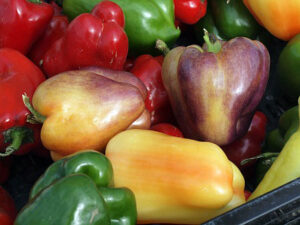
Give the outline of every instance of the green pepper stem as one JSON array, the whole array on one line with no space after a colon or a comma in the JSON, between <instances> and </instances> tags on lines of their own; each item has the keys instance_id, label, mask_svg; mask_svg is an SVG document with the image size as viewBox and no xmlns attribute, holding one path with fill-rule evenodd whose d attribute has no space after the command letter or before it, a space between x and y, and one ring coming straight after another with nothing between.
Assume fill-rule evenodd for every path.
<instances>
[{"instance_id":1,"label":"green pepper stem","mask_svg":"<svg viewBox=\"0 0 300 225\"><path fill-rule=\"evenodd\" d=\"M166 56L170 50L165 42L161 40L157 40L156 42L156 46L155 46L158 50L162 52L164 56Z\"/></svg>"},{"instance_id":2,"label":"green pepper stem","mask_svg":"<svg viewBox=\"0 0 300 225\"><path fill-rule=\"evenodd\" d=\"M22 96L23 102L27 108L31 113L32 114L29 114L27 118L27 122L34 124L43 123L45 121L46 117L37 112L33 107L30 102L29 98L25 92Z\"/></svg>"},{"instance_id":3,"label":"green pepper stem","mask_svg":"<svg viewBox=\"0 0 300 225\"><path fill-rule=\"evenodd\" d=\"M242 160L240 164L243 165L244 165L250 162L250 161L262 158L265 158L276 157L280 154L278 152L272 153L274 152L265 152L267 153L263 153L254 157L249 158Z\"/></svg>"},{"instance_id":4,"label":"green pepper stem","mask_svg":"<svg viewBox=\"0 0 300 225\"><path fill-rule=\"evenodd\" d=\"M209 34L207 30L205 28L204 31L204 37L203 37L205 42L207 46L207 52L218 53L221 49L222 46L220 41L214 36L216 35Z\"/></svg>"},{"instance_id":5,"label":"green pepper stem","mask_svg":"<svg viewBox=\"0 0 300 225\"><path fill-rule=\"evenodd\" d=\"M42 1L40 0L26 0L32 3L42 4Z\"/></svg>"},{"instance_id":6,"label":"green pepper stem","mask_svg":"<svg viewBox=\"0 0 300 225\"><path fill-rule=\"evenodd\" d=\"M13 127L8 130L4 132L3 131L4 141L6 143L12 143L7 147L6 148L4 153L0 153L0 157L5 157L10 155L19 149L22 144L24 143L33 142L34 139L33 130L27 127Z\"/></svg>"}]
</instances>

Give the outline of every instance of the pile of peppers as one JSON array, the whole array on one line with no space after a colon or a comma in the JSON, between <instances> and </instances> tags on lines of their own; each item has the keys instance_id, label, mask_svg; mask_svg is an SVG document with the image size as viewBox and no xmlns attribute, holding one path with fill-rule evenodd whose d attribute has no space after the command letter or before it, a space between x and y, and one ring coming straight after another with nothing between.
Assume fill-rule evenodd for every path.
<instances>
[{"instance_id":1,"label":"pile of peppers","mask_svg":"<svg viewBox=\"0 0 300 225\"><path fill-rule=\"evenodd\" d=\"M300 143L299 117L300 97L300 16L300 2L272 0L66 0L0 0L0 137L0 225L58 225L72 225L198 224L205 222L300 177L299 155ZM27 202L18 211L15 206L18 196L10 196L8 187L15 174L15 157L43 157L52 162L32 186ZM265 100L265 95L271 77L270 69L271 63L276 64L272 79L282 93L280 97L289 103L278 119L275 130L268 117L270 113L259 105ZM278 58L274 59L271 53L272 40L282 44Z\"/></svg>"}]
</instances>

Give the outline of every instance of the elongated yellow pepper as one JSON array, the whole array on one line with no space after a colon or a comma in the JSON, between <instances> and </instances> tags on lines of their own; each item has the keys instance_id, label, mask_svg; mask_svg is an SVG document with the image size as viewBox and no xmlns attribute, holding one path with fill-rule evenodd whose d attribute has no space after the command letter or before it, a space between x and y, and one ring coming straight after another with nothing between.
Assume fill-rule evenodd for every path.
<instances>
[{"instance_id":1,"label":"elongated yellow pepper","mask_svg":"<svg viewBox=\"0 0 300 225\"><path fill-rule=\"evenodd\" d=\"M284 146L282 150L279 155L265 175L263 179L255 190L249 198L251 200L273 190L278 187L287 183L295 179L300 177L300 125L297 131L291 136ZM299 114L300 119L300 97L298 100Z\"/></svg>"},{"instance_id":2,"label":"elongated yellow pepper","mask_svg":"<svg viewBox=\"0 0 300 225\"><path fill-rule=\"evenodd\" d=\"M170 136L159 132L148 130L129 130L120 133L110 140L106 149L106 155L110 160L113 166L114 174L114 182L116 187L120 187L124 186L129 188L134 192L137 202L138 220L138 224L156 223L199 224L212 218L245 202L244 197L244 181L243 177L237 168L229 161L224 153L217 145L207 142L202 142Z\"/></svg>"}]
</instances>

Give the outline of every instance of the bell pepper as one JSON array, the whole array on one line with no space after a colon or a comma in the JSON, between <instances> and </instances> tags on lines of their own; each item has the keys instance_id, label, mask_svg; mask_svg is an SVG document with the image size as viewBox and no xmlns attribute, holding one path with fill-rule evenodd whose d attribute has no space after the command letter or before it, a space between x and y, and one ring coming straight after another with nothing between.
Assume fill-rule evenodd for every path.
<instances>
[{"instance_id":1,"label":"bell pepper","mask_svg":"<svg viewBox=\"0 0 300 225\"><path fill-rule=\"evenodd\" d=\"M24 95L24 102L34 115L33 120L43 123L41 134L41 139L44 147L51 151L51 157L55 160L78 151L86 149L94 149L98 151L103 151L110 138L119 132L129 128L131 126L146 129L150 128L150 116L145 108L144 103L147 94L146 89L142 82L132 74L124 71L119 71L93 67L82 70L68 71L52 77L40 84L34 93L32 100L32 107Z\"/></svg>"},{"instance_id":2,"label":"bell pepper","mask_svg":"<svg viewBox=\"0 0 300 225\"><path fill-rule=\"evenodd\" d=\"M238 0L232 0L228 3L224 0L209 0L206 15L194 26L197 39L202 43L203 39L203 28L205 28L208 32L216 35L219 39L224 40L229 40L233 38L241 36L250 38L255 40L260 31L260 27L253 17L244 5L242 1Z\"/></svg>"},{"instance_id":3,"label":"bell pepper","mask_svg":"<svg viewBox=\"0 0 300 225\"><path fill-rule=\"evenodd\" d=\"M173 0L174 2L175 14L175 18L180 21L186 24L194 24L198 22L206 13L207 4L207 0Z\"/></svg>"},{"instance_id":4,"label":"bell pepper","mask_svg":"<svg viewBox=\"0 0 300 225\"><path fill-rule=\"evenodd\" d=\"M45 54L52 44L59 39L64 35L67 28L69 22L67 17L62 15L55 15L51 20L45 32L42 36L32 47L29 53L28 52L28 57L37 65L42 68L41 66L43 63L43 58Z\"/></svg>"},{"instance_id":5,"label":"bell pepper","mask_svg":"<svg viewBox=\"0 0 300 225\"><path fill-rule=\"evenodd\" d=\"M164 41L170 46L172 46L180 35L180 30L175 27L174 20L174 7L173 0L111 0L118 4L122 9L125 15L125 30L129 40L129 54L134 56L144 54L158 54L158 52L155 48L155 43L158 38ZM90 12L95 5L102 0L92 0L88 1L84 0L63 0L63 12L71 19L72 19L81 14L86 12Z\"/></svg>"},{"instance_id":6,"label":"bell pepper","mask_svg":"<svg viewBox=\"0 0 300 225\"><path fill-rule=\"evenodd\" d=\"M150 127L150 129L156 131L164 133L172 136L179 137L183 137L183 134L182 133L178 128L171 124L167 123L160 123L156 124Z\"/></svg>"},{"instance_id":7,"label":"bell pepper","mask_svg":"<svg viewBox=\"0 0 300 225\"><path fill-rule=\"evenodd\" d=\"M300 95L300 73L299 75L300 67L300 53L299 55L300 49L300 34L299 34L298 34L288 42L288 43L284 48L280 54L278 61L277 68L277 73L278 75L277 80L282 92L287 96L293 99L297 99ZM300 33L300 29L299 32Z\"/></svg>"},{"instance_id":8,"label":"bell pepper","mask_svg":"<svg viewBox=\"0 0 300 225\"><path fill-rule=\"evenodd\" d=\"M229 160L233 162L241 171L244 177L250 177L254 174L255 170L255 162L254 160L246 164L241 165L242 160L261 154L261 150L262 144L265 139L266 133L267 118L266 118L265 114L257 110L254 115L249 128L245 136L242 137L230 144L222 147Z\"/></svg>"},{"instance_id":9,"label":"bell pepper","mask_svg":"<svg viewBox=\"0 0 300 225\"><path fill-rule=\"evenodd\" d=\"M37 181L30 192L29 201L24 207L17 217L15 225L31 225L35 224L52 225L64 224L65 225L85 225L89 224L94 225L135 225L137 216L135 198L131 190L124 187L116 189L113 185L113 170L110 162L103 154L93 151L86 151L62 159L53 163Z\"/></svg>"},{"instance_id":10,"label":"bell pepper","mask_svg":"<svg viewBox=\"0 0 300 225\"><path fill-rule=\"evenodd\" d=\"M125 186L132 190L136 198L138 220L136 224L163 223L188 224L198 224L222 213L244 203L244 179L237 167L229 161L223 151L217 145L207 142L200 142L193 140L167 135L163 133L150 130L133 130L135 129L121 132L112 138L107 145L105 154L112 163L114 174L114 181L115 187L121 187Z\"/></svg>"},{"instance_id":11,"label":"bell pepper","mask_svg":"<svg viewBox=\"0 0 300 225\"><path fill-rule=\"evenodd\" d=\"M260 24L265 27L268 31L276 37L283 40L289 40L299 33L300 33L300 19L298 15L300 14L300 2L297 0L284 1L280 0L243 0L245 5Z\"/></svg>"},{"instance_id":12,"label":"bell pepper","mask_svg":"<svg viewBox=\"0 0 300 225\"><path fill-rule=\"evenodd\" d=\"M0 224L3 225L13 225L17 212L16 210L14 201L7 191L2 187L0 185Z\"/></svg>"},{"instance_id":13,"label":"bell pepper","mask_svg":"<svg viewBox=\"0 0 300 225\"><path fill-rule=\"evenodd\" d=\"M175 117L185 137L200 140L212 142L221 146L229 144L246 134L252 119L254 112L264 93L268 81L270 64L270 57L267 49L260 41L253 41L247 38L243 37L234 38L227 42L221 42L210 35L207 32L204 37L206 44L202 47L195 45L191 45L186 47L180 46L173 49L167 54L163 62L162 71L163 82L168 94ZM162 48L162 43L158 42L158 48Z\"/></svg>"},{"instance_id":14,"label":"bell pepper","mask_svg":"<svg viewBox=\"0 0 300 225\"><path fill-rule=\"evenodd\" d=\"M43 69L48 76L52 76L65 71L77 69L89 66L99 66L117 70L121 70L122 69L126 59L128 51L128 39L123 29L124 25L124 15L120 7L116 4L110 1L105 1L96 5L93 9L91 13L84 13L74 19L69 25L63 37L54 42L45 54L43 60Z\"/></svg>"},{"instance_id":15,"label":"bell pepper","mask_svg":"<svg viewBox=\"0 0 300 225\"><path fill-rule=\"evenodd\" d=\"M249 200L253 199L262 195L291 181L300 177L300 166L299 162L300 150L299 148L300 144L300 130L298 124L298 128L295 133L293 133L285 144L283 148L274 162L270 168L267 172L264 177L250 197ZM298 103L298 107L300 107L300 97ZM298 119L300 116L298 113Z\"/></svg>"},{"instance_id":16,"label":"bell pepper","mask_svg":"<svg viewBox=\"0 0 300 225\"><path fill-rule=\"evenodd\" d=\"M12 48L17 50L24 54L27 54L34 42L42 35L49 23L53 15L53 9L51 5L44 2L40 0L0 0L0 13L1 17L0 22L0 48Z\"/></svg>"},{"instance_id":17,"label":"bell pepper","mask_svg":"<svg viewBox=\"0 0 300 225\"><path fill-rule=\"evenodd\" d=\"M169 122L174 121L174 117L172 111L169 101L168 96L163 84L162 79L161 71L163 59L163 56L153 57L150 55L142 55L135 59L132 69L129 71L135 75L143 82L147 89L147 97L145 101L145 106L151 114L151 123L156 124L162 122Z\"/></svg>"},{"instance_id":18,"label":"bell pepper","mask_svg":"<svg viewBox=\"0 0 300 225\"><path fill-rule=\"evenodd\" d=\"M14 49L2 48L0 51L0 88L1 92L0 99L0 104L6 107L0 107L0 156L6 156L13 153L19 155L24 154L35 148L39 147L41 145L40 138L40 130L41 126L37 124L34 125L26 123L26 119L29 112L22 102L22 95L25 91L31 98L37 86L46 79L40 69L21 53Z\"/></svg>"},{"instance_id":19,"label":"bell pepper","mask_svg":"<svg viewBox=\"0 0 300 225\"><path fill-rule=\"evenodd\" d=\"M299 124L298 110L298 106L296 106L291 108L285 112L280 116L278 124L278 128L275 129L268 133L263 148L263 152L280 152L293 133L297 131Z\"/></svg>"},{"instance_id":20,"label":"bell pepper","mask_svg":"<svg viewBox=\"0 0 300 225\"><path fill-rule=\"evenodd\" d=\"M0 177L0 184L2 184L7 181L8 178L10 174L10 170L12 165L12 159L9 155L8 157L2 158L0 158L0 172L1 170Z\"/></svg>"}]
</instances>

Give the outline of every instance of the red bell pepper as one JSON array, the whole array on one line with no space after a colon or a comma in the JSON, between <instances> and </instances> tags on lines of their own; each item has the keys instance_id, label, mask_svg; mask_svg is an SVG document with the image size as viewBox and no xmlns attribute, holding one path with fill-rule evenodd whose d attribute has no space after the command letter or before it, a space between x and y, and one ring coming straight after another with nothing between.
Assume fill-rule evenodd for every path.
<instances>
[{"instance_id":1,"label":"red bell pepper","mask_svg":"<svg viewBox=\"0 0 300 225\"><path fill-rule=\"evenodd\" d=\"M6 107L0 107L0 152L2 152L6 147L6 153L1 153L0 156L4 156L14 153L20 155L28 152L32 149L41 145L40 138L40 131L41 125L37 124L32 124L26 123L27 117L30 113L24 104L21 96L26 92L28 96L32 96L38 85L46 79L40 69L26 57L22 54L14 49L2 48L0 51L0 88L1 92L0 99L0 105L4 106ZM23 142L29 142L23 145L20 147ZM9 147L7 142L11 143ZM30 143L33 139L34 141Z\"/></svg>"},{"instance_id":2,"label":"red bell pepper","mask_svg":"<svg viewBox=\"0 0 300 225\"><path fill-rule=\"evenodd\" d=\"M167 134L172 136L179 137L183 137L183 134L182 133L178 128L171 124L167 123L158 123L160 124L156 124L149 128L152 130L153 130Z\"/></svg>"},{"instance_id":3,"label":"red bell pepper","mask_svg":"<svg viewBox=\"0 0 300 225\"><path fill-rule=\"evenodd\" d=\"M15 206L14 201L9 194L4 188L0 186L0 224L3 225L13 225L14 221L16 217L17 212Z\"/></svg>"},{"instance_id":4,"label":"red bell pepper","mask_svg":"<svg viewBox=\"0 0 300 225\"><path fill-rule=\"evenodd\" d=\"M207 7L207 0L174 0L175 14L175 18L180 21L186 24L194 24L198 22L206 13Z\"/></svg>"},{"instance_id":5,"label":"red bell pepper","mask_svg":"<svg viewBox=\"0 0 300 225\"><path fill-rule=\"evenodd\" d=\"M48 76L52 76L64 71L77 69L89 66L97 66L109 68L111 69L122 70L128 53L128 38L123 28L124 26L124 15L121 8L115 3L108 1L104 1L97 4L93 9L91 13L85 13L78 16L70 23L63 37L56 41L45 54L43 62L43 69Z\"/></svg>"},{"instance_id":6,"label":"red bell pepper","mask_svg":"<svg viewBox=\"0 0 300 225\"><path fill-rule=\"evenodd\" d=\"M40 0L0 0L0 48L12 48L17 50L26 55L34 42L42 35L49 23L53 15L53 9L51 5L43 2Z\"/></svg>"},{"instance_id":7,"label":"red bell pepper","mask_svg":"<svg viewBox=\"0 0 300 225\"><path fill-rule=\"evenodd\" d=\"M229 159L231 161L240 169L243 174L247 177L251 176L254 172L254 168L255 160L253 160L248 163L241 165L241 161L261 154L261 147L266 135L266 128L267 120L266 115L259 111L256 111L253 118L248 131L245 136L226 146L223 146L222 148Z\"/></svg>"},{"instance_id":8,"label":"red bell pepper","mask_svg":"<svg viewBox=\"0 0 300 225\"><path fill-rule=\"evenodd\" d=\"M132 73L136 76L143 82L147 89L148 94L145 102L145 106L151 114L151 124L155 124L157 123L174 121L174 117L172 111L169 101L168 96L163 84L162 79L161 70L162 68L163 56L153 57L150 55L140 55L135 61L133 67L130 71Z\"/></svg>"},{"instance_id":9,"label":"red bell pepper","mask_svg":"<svg viewBox=\"0 0 300 225\"><path fill-rule=\"evenodd\" d=\"M37 65L41 67L42 63L42 60L45 54L52 44L59 39L64 35L66 30L69 23L67 16L59 15L55 16L53 16L45 32L41 38L34 44L31 50L28 55L29 58Z\"/></svg>"},{"instance_id":10,"label":"red bell pepper","mask_svg":"<svg viewBox=\"0 0 300 225\"><path fill-rule=\"evenodd\" d=\"M10 174L10 170L12 165L12 158L13 157L9 156L5 158L0 158L0 184L2 184L7 181L8 178Z\"/></svg>"}]
</instances>

